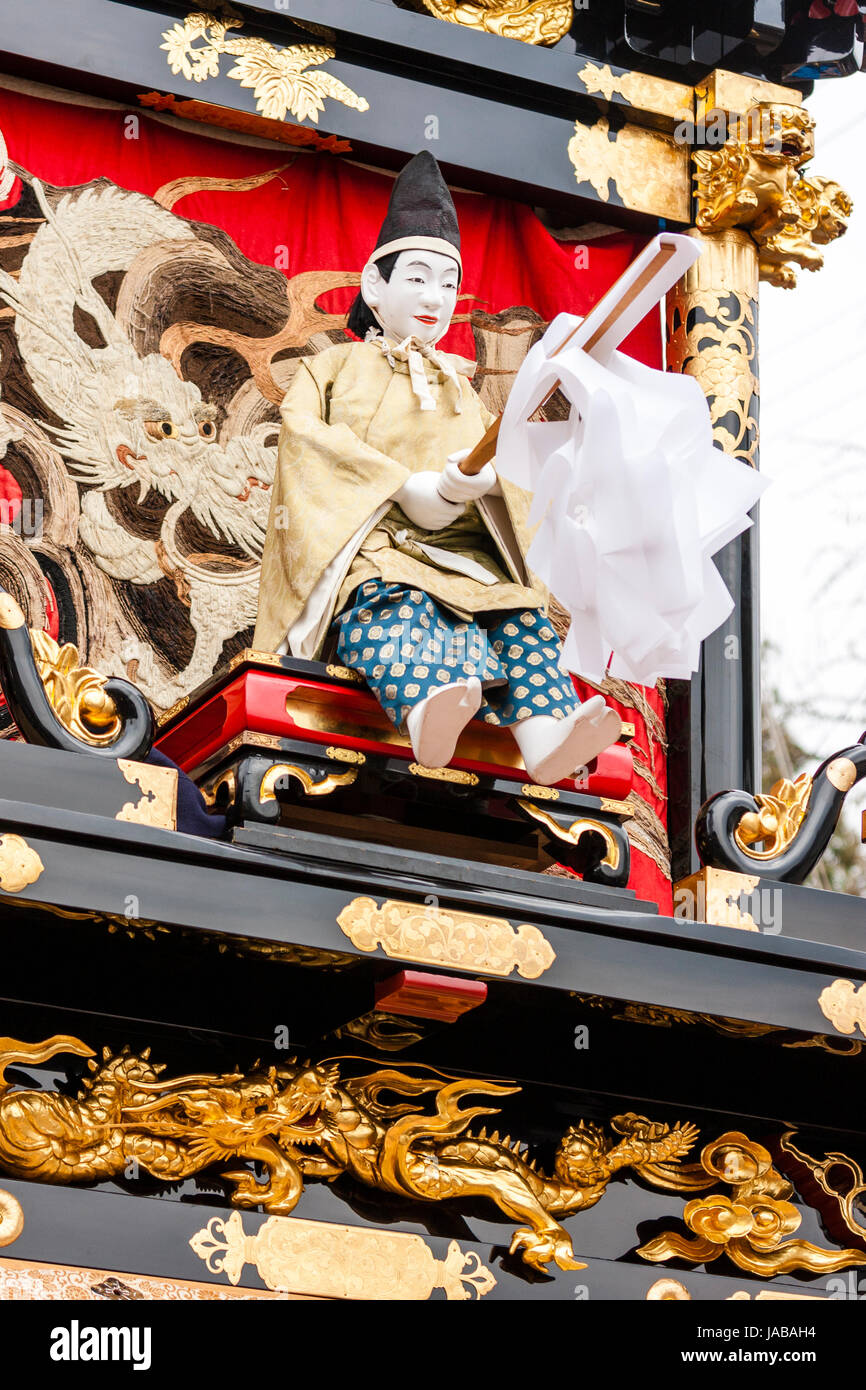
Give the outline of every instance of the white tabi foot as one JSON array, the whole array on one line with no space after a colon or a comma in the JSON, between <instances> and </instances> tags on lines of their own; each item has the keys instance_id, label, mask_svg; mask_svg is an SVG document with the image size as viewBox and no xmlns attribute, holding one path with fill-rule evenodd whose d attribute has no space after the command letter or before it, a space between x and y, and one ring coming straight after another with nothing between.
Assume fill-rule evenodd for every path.
<instances>
[{"instance_id":1,"label":"white tabi foot","mask_svg":"<svg viewBox=\"0 0 866 1390\"><path fill-rule=\"evenodd\" d=\"M602 695L597 695L581 704L572 714L560 721L546 715L529 716L511 727L531 780L538 785L553 785L587 763L619 738L621 731L621 717L607 706Z\"/></svg>"},{"instance_id":2,"label":"white tabi foot","mask_svg":"<svg viewBox=\"0 0 866 1390\"><path fill-rule=\"evenodd\" d=\"M437 768L447 766L453 757L460 734L479 709L482 699L482 686L477 676L448 685L436 690L413 707L405 720L415 758L424 767Z\"/></svg>"}]
</instances>

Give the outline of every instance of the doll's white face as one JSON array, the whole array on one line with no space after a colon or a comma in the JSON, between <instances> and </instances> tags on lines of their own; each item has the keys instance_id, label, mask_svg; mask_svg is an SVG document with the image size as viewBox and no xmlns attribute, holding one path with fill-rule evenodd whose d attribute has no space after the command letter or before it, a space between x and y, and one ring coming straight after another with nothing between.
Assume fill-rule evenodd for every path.
<instances>
[{"instance_id":1,"label":"doll's white face","mask_svg":"<svg viewBox=\"0 0 866 1390\"><path fill-rule=\"evenodd\" d=\"M375 265L367 266L362 275L361 294L366 304L378 314L387 336L398 343L411 335L424 343L435 343L448 328L456 306L460 271L455 260L441 253L428 250L406 250L399 253L389 281L384 279Z\"/></svg>"}]
</instances>

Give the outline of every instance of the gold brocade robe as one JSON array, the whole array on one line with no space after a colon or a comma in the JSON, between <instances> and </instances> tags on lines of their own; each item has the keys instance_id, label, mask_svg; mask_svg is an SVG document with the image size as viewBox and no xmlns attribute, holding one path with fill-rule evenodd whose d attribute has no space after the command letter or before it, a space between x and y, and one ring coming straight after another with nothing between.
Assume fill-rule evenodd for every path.
<instances>
[{"instance_id":1,"label":"gold brocade robe","mask_svg":"<svg viewBox=\"0 0 866 1390\"><path fill-rule=\"evenodd\" d=\"M443 469L449 454L475 446L493 418L469 383L476 365L457 356L439 354L456 369L462 410L456 411L455 383L427 359L422 359L436 410L422 410L412 387L407 362L389 358L374 344L349 342L303 360L281 406L282 424L268 531L263 556L255 647L260 650L286 650L311 658L319 656L331 621L357 585L372 577L421 589L463 619L479 613L545 606L546 594L533 585L525 564L527 494L503 480L502 497L481 499L460 521L467 529L467 554L496 577L492 583L447 569L440 554L434 563L419 550L417 542L444 540L406 524L409 534L396 523L402 515L391 500L412 472ZM455 531L443 543L455 550Z\"/></svg>"}]
</instances>

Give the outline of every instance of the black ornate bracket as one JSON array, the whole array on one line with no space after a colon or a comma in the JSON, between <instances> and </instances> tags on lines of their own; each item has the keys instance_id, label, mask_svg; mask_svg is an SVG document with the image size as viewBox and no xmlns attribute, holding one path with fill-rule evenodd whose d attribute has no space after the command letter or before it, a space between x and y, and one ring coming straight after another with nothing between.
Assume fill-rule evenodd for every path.
<instances>
[{"instance_id":1,"label":"black ornate bracket","mask_svg":"<svg viewBox=\"0 0 866 1390\"><path fill-rule=\"evenodd\" d=\"M121 678L106 679L91 669L78 664L78 652L71 645L60 648L46 634L29 632L21 607L8 592L0 588L0 684L11 715L26 742L68 752L78 752L115 759L143 760L150 752L154 737L154 716L149 702L135 686Z\"/></svg>"},{"instance_id":2,"label":"black ornate bracket","mask_svg":"<svg viewBox=\"0 0 866 1390\"><path fill-rule=\"evenodd\" d=\"M761 878L801 884L823 856L837 823L848 791L866 775L866 732L857 743L828 758L811 777L805 774L793 782L784 779L774 785L770 793L753 795L737 790L720 792L709 799L701 809L696 820L695 835L699 858L707 866L751 874L759 871Z\"/></svg>"}]
</instances>

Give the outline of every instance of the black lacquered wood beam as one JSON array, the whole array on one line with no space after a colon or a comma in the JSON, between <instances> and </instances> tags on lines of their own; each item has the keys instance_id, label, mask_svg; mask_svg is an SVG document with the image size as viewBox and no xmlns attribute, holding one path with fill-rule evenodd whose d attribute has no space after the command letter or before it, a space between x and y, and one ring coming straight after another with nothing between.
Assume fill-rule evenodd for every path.
<instances>
[{"instance_id":1,"label":"black lacquered wood beam","mask_svg":"<svg viewBox=\"0 0 866 1390\"><path fill-rule=\"evenodd\" d=\"M367 28L326 26L316 5L291 15L317 25L317 35L264 7L244 7L242 34L281 47L328 42L333 28L335 55L326 68L362 100L360 110L328 96L317 129L350 141L355 155L396 169L421 148L432 148L449 178L466 186L566 209L570 217L596 219L653 229L660 216L680 225L689 221L687 149L671 139L681 105L692 106L692 88L609 69L600 92L594 66L585 55L564 56L386 7L372 0L358 0ZM31 7L0 0L0 69L78 90L88 90L138 106L140 97L156 92L260 117L254 92L228 76L235 59L225 54L218 73L198 82L172 73L164 46L166 33L190 11L159 2L147 7L118 0L78 0L75 27L69 26L66 0L43 0ZM576 127L594 129L600 119L610 120L610 139L619 139L622 126L642 133L654 146L645 159L655 166L655 177L621 189L594 156L604 132L594 130L592 151L579 155L577 172L568 148ZM681 190L672 203L665 186L673 182Z\"/></svg>"}]
</instances>

